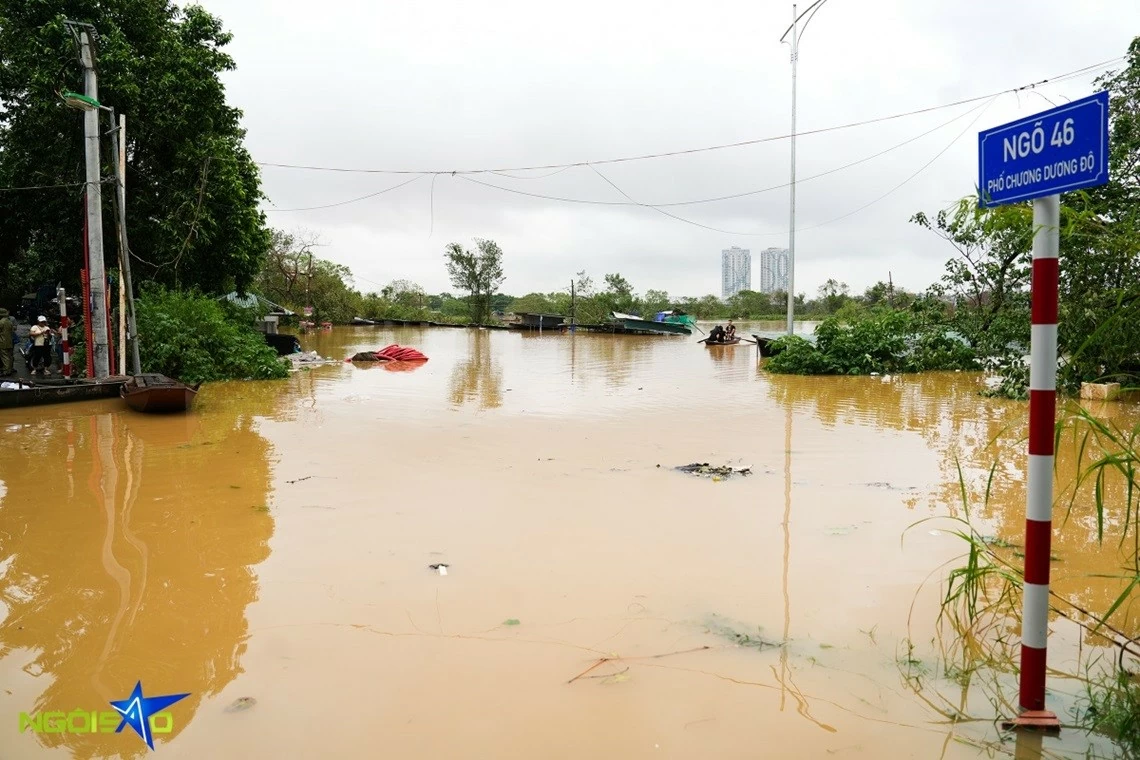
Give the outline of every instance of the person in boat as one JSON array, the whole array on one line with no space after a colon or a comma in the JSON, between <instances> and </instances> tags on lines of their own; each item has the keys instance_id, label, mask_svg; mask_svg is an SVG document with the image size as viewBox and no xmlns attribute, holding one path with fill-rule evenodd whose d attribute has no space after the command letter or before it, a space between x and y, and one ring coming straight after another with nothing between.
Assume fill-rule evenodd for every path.
<instances>
[{"instance_id":1,"label":"person in boat","mask_svg":"<svg viewBox=\"0 0 1140 760\"><path fill-rule=\"evenodd\" d=\"M15 374L14 365L14 348L16 341L14 320L9 316L9 312L5 309L0 308L0 376L6 377Z\"/></svg>"},{"instance_id":2,"label":"person in boat","mask_svg":"<svg viewBox=\"0 0 1140 760\"><path fill-rule=\"evenodd\" d=\"M707 343L724 343L726 333L724 329L721 325L717 325L711 330L707 339Z\"/></svg>"},{"instance_id":3,"label":"person in boat","mask_svg":"<svg viewBox=\"0 0 1140 760\"><path fill-rule=\"evenodd\" d=\"M733 320L729 320L726 327L724 331L724 339L726 342L730 342L735 339L736 335L736 328L732 321Z\"/></svg>"},{"instance_id":4,"label":"person in boat","mask_svg":"<svg viewBox=\"0 0 1140 760\"><path fill-rule=\"evenodd\" d=\"M30 330L30 336L33 342L31 354L31 374L51 374L50 366L52 362L50 337L56 332L49 326L46 316L38 316L37 324L32 326Z\"/></svg>"}]
</instances>

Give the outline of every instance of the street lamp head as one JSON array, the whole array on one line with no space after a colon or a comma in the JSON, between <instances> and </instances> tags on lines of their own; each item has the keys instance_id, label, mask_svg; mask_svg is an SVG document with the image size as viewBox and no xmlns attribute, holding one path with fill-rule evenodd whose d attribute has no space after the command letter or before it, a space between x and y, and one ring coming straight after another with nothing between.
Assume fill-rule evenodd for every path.
<instances>
[{"instance_id":1,"label":"street lamp head","mask_svg":"<svg viewBox=\"0 0 1140 760\"><path fill-rule=\"evenodd\" d=\"M69 91L65 91L59 94L66 106L77 110L86 111L98 110L103 107L97 100L88 96Z\"/></svg>"}]
</instances>

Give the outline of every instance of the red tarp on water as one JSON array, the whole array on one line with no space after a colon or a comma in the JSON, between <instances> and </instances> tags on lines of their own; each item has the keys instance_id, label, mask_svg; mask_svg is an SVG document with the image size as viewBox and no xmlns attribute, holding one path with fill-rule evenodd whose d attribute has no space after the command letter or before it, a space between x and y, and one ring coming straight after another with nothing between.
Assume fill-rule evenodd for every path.
<instances>
[{"instance_id":1,"label":"red tarp on water","mask_svg":"<svg viewBox=\"0 0 1140 760\"><path fill-rule=\"evenodd\" d=\"M417 350L409 347L403 347L393 344L374 352L363 352L355 355L347 361L390 361L417 362L428 361L427 357Z\"/></svg>"}]
</instances>

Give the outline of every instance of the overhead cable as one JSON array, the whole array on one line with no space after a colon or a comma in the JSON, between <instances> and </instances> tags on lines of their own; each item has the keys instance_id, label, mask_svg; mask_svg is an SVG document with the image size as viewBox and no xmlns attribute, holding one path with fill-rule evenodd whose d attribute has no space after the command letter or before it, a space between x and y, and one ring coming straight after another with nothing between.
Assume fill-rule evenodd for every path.
<instances>
[{"instance_id":1,"label":"overhead cable","mask_svg":"<svg viewBox=\"0 0 1140 760\"><path fill-rule=\"evenodd\" d=\"M362 173L418 175L441 174L460 175L562 169L577 167L628 162L693 154L748 146L790 139L792 134L783 134L774 136L689 149L616 158L518 167L502 167L471 169L433 170L379 169L351 167L336 167L268 162L256 162L259 166L277 168L346 173ZM796 137L809 136L874 124L988 100L1002 94L1032 90L1043 85L1057 83L1123 60L1123 55L1086 66L1052 77L1019 86L938 105L832 126L797 132Z\"/></svg>"}]
</instances>

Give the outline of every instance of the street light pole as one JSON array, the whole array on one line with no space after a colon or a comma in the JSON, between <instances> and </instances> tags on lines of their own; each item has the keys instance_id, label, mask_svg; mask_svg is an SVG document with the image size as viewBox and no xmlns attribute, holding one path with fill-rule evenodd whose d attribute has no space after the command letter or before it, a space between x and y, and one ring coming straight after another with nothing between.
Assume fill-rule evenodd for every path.
<instances>
[{"instance_id":1,"label":"street light pole","mask_svg":"<svg viewBox=\"0 0 1140 760\"><path fill-rule=\"evenodd\" d=\"M789 248L787 284L787 335L794 335L794 292L795 233L796 219L795 210L796 194L796 111L797 89L797 67L798 61L797 6L793 2L792 11L792 20L791 60L792 80L791 91L792 99L791 108L790 167L790 203Z\"/></svg>"},{"instance_id":2,"label":"street light pole","mask_svg":"<svg viewBox=\"0 0 1140 760\"><path fill-rule=\"evenodd\" d=\"M84 111L84 130L86 157L86 183L88 250L88 267L92 318L91 330L94 345L87 348L93 355L95 378L104 378L110 375L109 345L101 205L99 109ZM88 30L79 33L81 63L84 70L85 95L94 101L98 102L98 89L92 48Z\"/></svg>"},{"instance_id":3,"label":"street light pole","mask_svg":"<svg viewBox=\"0 0 1140 760\"><path fill-rule=\"evenodd\" d=\"M828 0L816 0L802 14L797 14L797 4L792 5L792 23L780 38L781 43L790 35L792 78L791 128L790 139L790 216L787 285L787 335L794 335L794 309L795 297L794 278L796 218L795 214L796 192L796 115L798 51L800 38L814 14ZM807 20L801 30L798 26L798 21L806 16Z\"/></svg>"}]
</instances>

